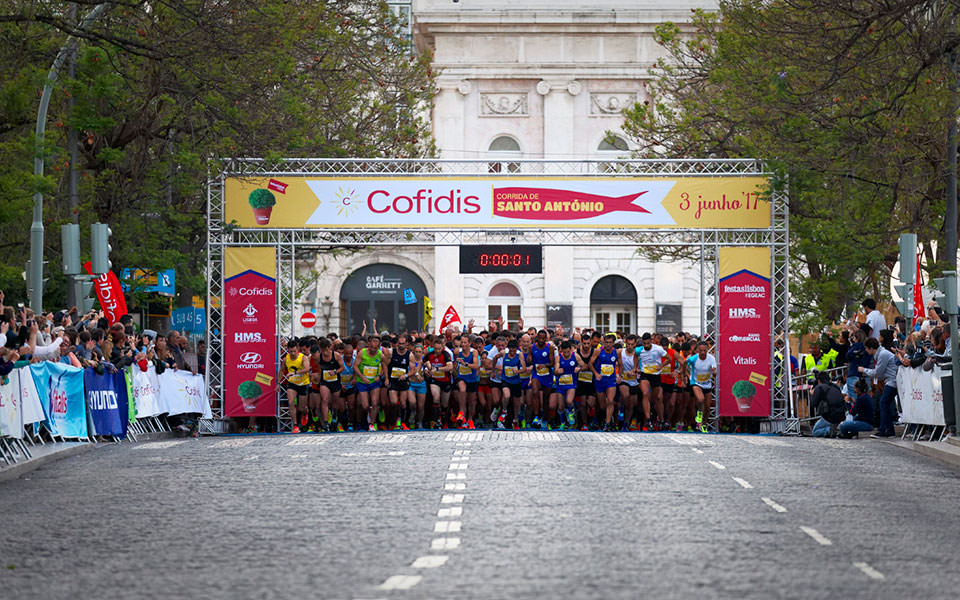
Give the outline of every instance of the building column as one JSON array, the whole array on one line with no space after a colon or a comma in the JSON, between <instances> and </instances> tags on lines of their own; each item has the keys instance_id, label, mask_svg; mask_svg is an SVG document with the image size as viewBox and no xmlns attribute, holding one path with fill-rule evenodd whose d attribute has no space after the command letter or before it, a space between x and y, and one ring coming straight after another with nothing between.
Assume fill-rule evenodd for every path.
<instances>
[{"instance_id":1,"label":"building column","mask_svg":"<svg viewBox=\"0 0 960 600\"><path fill-rule=\"evenodd\" d=\"M458 79L441 79L438 82L439 91L436 97L433 109L433 119L434 135L441 158L447 159L464 157L464 153L466 117L466 98L471 92L473 87L469 81Z\"/></svg>"}]
</instances>

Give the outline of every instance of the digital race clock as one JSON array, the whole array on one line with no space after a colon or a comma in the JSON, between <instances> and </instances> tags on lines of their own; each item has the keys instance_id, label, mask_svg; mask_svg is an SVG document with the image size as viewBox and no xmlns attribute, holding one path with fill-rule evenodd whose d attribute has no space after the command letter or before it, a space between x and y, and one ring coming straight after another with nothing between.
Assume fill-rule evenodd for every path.
<instances>
[{"instance_id":1,"label":"digital race clock","mask_svg":"<svg viewBox=\"0 0 960 600\"><path fill-rule=\"evenodd\" d=\"M460 246L460 273L542 273L542 246L536 245L482 245L480 246Z\"/></svg>"}]
</instances>

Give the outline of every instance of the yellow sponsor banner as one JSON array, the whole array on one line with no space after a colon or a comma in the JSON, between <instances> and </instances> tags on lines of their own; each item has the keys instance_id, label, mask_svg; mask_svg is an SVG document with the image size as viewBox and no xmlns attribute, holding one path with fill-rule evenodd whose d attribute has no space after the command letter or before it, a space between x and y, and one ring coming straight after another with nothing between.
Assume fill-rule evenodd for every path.
<instances>
[{"instance_id":1,"label":"yellow sponsor banner","mask_svg":"<svg viewBox=\"0 0 960 600\"><path fill-rule=\"evenodd\" d=\"M711 177L595 178L543 177L527 179L506 179L491 177L401 177L397 178L277 176L273 177L227 177L225 181L225 221L246 228L320 228L459 227L560 228L566 227L617 228L768 229L771 225L771 204L765 196L769 181L763 177Z\"/></svg>"},{"instance_id":2,"label":"yellow sponsor banner","mask_svg":"<svg viewBox=\"0 0 960 600\"><path fill-rule=\"evenodd\" d=\"M276 256L275 249L271 247L249 247L240 248L227 246L224 250L224 278L228 279L249 270L256 272L272 279L276 279Z\"/></svg>"},{"instance_id":3,"label":"yellow sponsor banner","mask_svg":"<svg viewBox=\"0 0 960 600\"><path fill-rule=\"evenodd\" d=\"M718 279L722 280L730 275L743 270L747 270L766 279L770 278L771 249L767 247L720 247L719 252L719 272Z\"/></svg>"}]
</instances>

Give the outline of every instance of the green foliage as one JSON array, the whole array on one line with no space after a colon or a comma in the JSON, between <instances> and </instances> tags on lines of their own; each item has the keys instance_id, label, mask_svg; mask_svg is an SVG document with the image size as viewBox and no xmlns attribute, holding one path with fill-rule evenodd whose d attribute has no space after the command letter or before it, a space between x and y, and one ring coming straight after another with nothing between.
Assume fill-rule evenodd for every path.
<instances>
[{"instance_id":1,"label":"green foliage","mask_svg":"<svg viewBox=\"0 0 960 600\"><path fill-rule=\"evenodd\" d=\"M754 397L756 394L756 388L753 383L747 380L739 380L733 384L731 392L735 398L742 399L746 399Z\"/></svg>"},{"instance_id":2,"label":"green foliage","mask_svg":"<svg viewBox=\"0 0 960 600\"><path fill-rule=\"evenodd\" d=\"M657 27L656 37L668 56L657 64L644 101L626 111L625 132L637 141L640 157L752 157L764 159L778 185L786 185L790 196L791 300L795 331L814 329L840 317L866 295L886 299L900 232L916 232L923 245L927 264L933 263L933 246L943 238L943 177L946 131L950 116L949 72L945 65L946 52L957 44L958 34L944 4L923 3L922 11L912 3L871 0L852 4L821 0L730 0L721 2L719 12L697 11L689 28L670 23Z\"/></svg>"},{"instance_id":3,"label":"green foliage","mask_svg":"<svg viewBox=\"0 0 960 600\"><path fill-rule=\"evenodd\" d=\"M267 189L260 188L252 191L249 196L248 200L251 207L255 209L266 208L274 206L276 202L275 196Z\"/></svg>"},{"instance_id":4,"label":"green foliage","mask_svg":"<svg viewBox=\"0 0 960 600\"><path fill-rule=\"evenodd\" d=\"M248 380L240 383L237 390L239 396L243 399L251 399L259 397L263 393L262 389L258 383L252 380Z\"/></svg>"},{"instance_id":5,"label":"green foliage","mask_svg":"<svg viewBox=\"0 0 960 600\"><path fill-rule=\"evenodd\" d=\"M89 224L98 220L112 225L114 270L126 267L153 269L176 268L178 286L187 295L205 291L206 181L219 170L219 160L235 156L288 157L422 157L434 154L427 119L435 89L429 54L417 54L397 32L397 22L383 0L229 0L213 3L155 3L136 0L118 4L81 34L74 75L62 70L52 97L45 140L38 145L33 135L40 92L55 56L66 40L68 3L13 0L0 9L0 199L0 264L13 265L0 273L0 282L15 280L27 258L33 193L44 193L45 254L52 286L60 250L59 224L73 220L68 194L68 130L78 131L79 204L76 210L85 255L88 251ZM45 157L45 176L33 177L33 157L39 152ZM44 302L52 307L63 299L49 295ZM91 5L80 3L81 16Z\"/></svg>"}]
</instances>

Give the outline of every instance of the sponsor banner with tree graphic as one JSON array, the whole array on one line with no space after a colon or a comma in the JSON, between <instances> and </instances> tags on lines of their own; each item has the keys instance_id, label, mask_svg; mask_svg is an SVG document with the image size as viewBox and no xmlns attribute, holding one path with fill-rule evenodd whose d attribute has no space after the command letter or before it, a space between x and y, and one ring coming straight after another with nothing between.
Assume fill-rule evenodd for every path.
<instances>
[{"instance_id":1,"label":"sponsor banner with tree graphic","mask_svg":"<svg viewBox=\"0 0 960 600\"><path fill-rule=\"evenodd\" d=\"M719 252L719 337L717 346L718 374L718 407L720 416L745 416L766 417L771 415L771 314L770 249L766 247L720 247Z\"/></svg>"},{"instance_id":2,"label":"sponsor banner with tree graphic","mask_svg":"<svg viewBox=\"0 0 960 600\"><path fill-rule=\"evenodd\" d=\"M630 228L672 227L724 229L763 229L771 227L771 203L766 199L767 179L763 177L580 178L568 177L548 177L525 179L500 179L488 177L313 177L280 175L273 177L228 177L225 182L224 220L245 228L377 228L406 226L464 228L488 227L535 228L553 227Z\"/></svg>"},{"instance_id":3,"label":"sponsor banner with tree graphic","mask_svg":"<svg viewBox=\"0 0 960 600\"><path fill-rule=\"evenodd\" d=\"M276 258L275 248L231 248L225 248L224 313L224 409L226 417L261 416L276 416L277 406L277 350L276 329L277 325Z\"/></svg>"}]
</instances>

